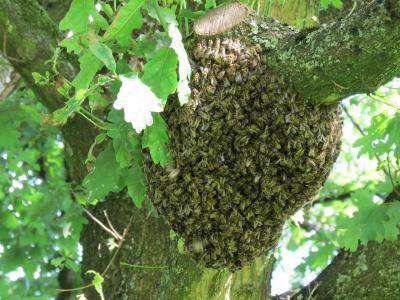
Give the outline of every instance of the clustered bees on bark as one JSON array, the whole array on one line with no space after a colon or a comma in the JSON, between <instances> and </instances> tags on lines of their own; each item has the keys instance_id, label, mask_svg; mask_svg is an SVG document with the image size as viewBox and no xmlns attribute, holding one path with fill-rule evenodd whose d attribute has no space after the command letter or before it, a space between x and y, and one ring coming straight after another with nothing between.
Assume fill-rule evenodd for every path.
<instances>
[{"instance_id":1,"label":"clustered bees on bark","mask_svg":"<svg viewBox=\"0 0 400 300\"><path fill-rule=\"evenodd\" d=\"M306 203L313 199L326 179L339 152L341 131L340 109L338 105L318 106L307 102L300 98L285 79L273 73L266 66L266 55L260 45L246 46L239 39L227 38L219 38L196 42L190 52L193 60L192 97L188 105L180 106L175 99L168 106L165 115L169 128L169 148L174 160L167 168L152 164L148 158L144 166L149 186L149 197L159 212L185 241L185 247L190 256L207 267L237 269L253 261L255 257L266 254L277 244L285 221Z\"/></svg>"}]
</instances>

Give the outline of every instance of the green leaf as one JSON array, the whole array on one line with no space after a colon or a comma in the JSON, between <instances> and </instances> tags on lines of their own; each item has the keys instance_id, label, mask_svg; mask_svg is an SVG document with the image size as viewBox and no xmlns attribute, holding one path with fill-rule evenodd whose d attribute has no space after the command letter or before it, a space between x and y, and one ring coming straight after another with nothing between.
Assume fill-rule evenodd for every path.
<instances>
[{"instance_id":1,"label":"green leaf","mask_svg":"<svg viewBox=\"0 0 400 300\"><path fill-rule=\"evenodd\" d=\"M343 4L341 0L332 0L331 2L334 7L340 9L342 8Z\"/></svg>"},{"instance_id":2,"label":"green leaf","mask_svg":"<svg viewBox=\"0 0 400 300\"><path fill-rule=\"evenodd\" d=\"M103 64L101 60L94 56L93 52L86 51L79 59L80 67L80 71L74 79L72 83L76 90L84 89L88 88L92 80L98 71L102 68Z\"/></svg>"},{"instance_id":3,"label":"green leaf","mask_svg":"<svg viewBox=\"0 0 400 300\"><path fill-rule=\"evenodd\" d=\"M99 14L96 9L93 0L73 0L69 9L65 16L60 22L59 26L60 30L73 30L74 34L83 33L87 33L91 27L98 27L103 29L107 28L108 24L106 20ZM92 25L88 19L93 18L93 23Z\"/></svg>"},{"instance_id":4,"label":"green leaf","mask_svg":"<svg viewBox=\"0 0 400 300\"><path fill-rule=\"evenodd\" d=\"M214 0L207 0L205 1L205 5L204 5L206 10L210 10L209 9L217 7L216 6L216 1Z\"/></svg>"},{"instance_id":5,"label":"green leaf","mask_svg":"<svg viewBox=\"0 0 400 300\"><path fill-rule=\"evenodd\" d=\"M95 160L95 158L93 154L94 147L99 144L100 144L104 141L107 136L107 134L106 133L102 133L98 135L97 135L95 139L95 140L90 147L89 151L88 152L87 159L86 157L85 164L86 164L94 160Z\"/></svg>"},{"instance_id":6,"label":"green leaf","mask_svg":"<svg viewBox=\"0 0 400 300\"><path fill-rule=\"evenodd\" d=\"M142 168L142 157L140 137L135 133L130 125L123 120L123 111L111 110L108 117L107 129L108 127L107 135L112 138L113 147L115 152L115 158L121 168L125 168L122 176L124 181L124 185L126 185L128 189L128 193L137 207L140 208L145 198L146 192L146 182Z\"/></svg>"},{"instance_id":7,"label":"green leaf","mask_svg":"<svg viewBox=\"0 0 400 300\"><path fill-rule=\"evenodd\" d=\"M141 28L142 24L142 17L140 12L140 8L146 0L131 0L119 10L111 25L107 29L103 37L105 41L114 40L118 41L119 45L125 46L129 45L129 42L131 38L131 33L133 29Z\"/></svg>"},{"instance_id":8,"label":"green leaf","mask_svg":"<svg viewBox=\"0 0 400 300\"><path fill-rule=\"evenodd\" d=\"M141 78L142 82L150 87L154 94L162 100L162 104L165 105L167 100L168 96L175 91L177 84L177 77L176 73L177 63L177 57L174 51L169 48L163 47L155 54L149 62L145 64L144 68L144 72Z\"/></svg>"},{"instance_id":9,"label":"green leaf","mask_svg":"<svg viewBox=\"0 0 400 300\"><path fill-rule=\"evenodd\" d=\"M382 242L384 240L392 240L397 239L398 233L398 226L400 223L400 203L398 201L391 203L386 203L379 205L374 203L368 206L361 206L358 211L354 213L352 217L338 222L338 243L343 247L347 248L352 251L356 251L359 240L362 244L366 244L370 241Z\"/></svg>"},{"instance_id":10,"label":"green leaf","mask_svg":"<svg viewBox=\"0 0 400 300\"><path fill-rule=\"evenodd\" d=\"M121 170L118 163L115 158L115 154L113 149L110 144L109 144L105 150L99 154L97 158L94 166L92 172L88 174L85 178L83 182L83 186L89 191L88 199L100 199L106 196L110 192L116 192L121 189L120 182L120 178Z\"/></svg>"},{"instance_id":11,"label":"green leaf","mask_svg":"<svg viewBox=\"0 0 400 300\"><path fill-rule=\"evenodd\" d=\"M63 266L63 265L65 261L65 257L56 257L58 258L54 258L51 260L51 264L56 267Z\"/></svg>"},{"instance_id":12,"label":"green leaf","mask_svg":"<svg viewBox=\"0 0 400 300\"><path fill-rule=\"evenodd\" d=\"M135 133L130 125L124 121L123 115L123 111L112 110L108 116L108 121L113 122L107 124L107 135L112 138L113 147L116 155L116 160L120 165L121 168L129 167L133 159L141 160L141 147L140 149L141 142L139 136Z\"/></svg>"},{"instance_id":13,"label":"green leaf","mask_svg":"<svg viewBox=\"0 0 400 300\"><path fill-rule=\"evenodd\" d=\"M97 42L89 44L89 48L94 55L110 70L114 72L116 71L116 63L114 59L112 50L106 45L102 43L97 41Z\"/></svg>"},{"instance_id":14,"label":"green leaf","mask_svg":"<svg viewBox=\"0 0 400 300\"><path fill-rule=\"evenodd\" d=\"M21 104L17 104L7 101L2 101L0 104L0 122L1 126L0 135L0 148L4 148L10 150L14 148L18 148L21 142L20 139L21 134L20 129L21 123L28 121L32 123L40 123L41 119L40 115L33 109L26 105Z\"/></svg>"},{"instance_id":15,"label":"green leaf","mask_svg":"<svg viewBox=\"0 0 400 300\"><path fill-rule=\"evenodd\" d=\"M155 163L160 163L161 166L165 166L171 159L167 146L168 142L167 124L163 119L160 114L152 113L153 119L153 124L150 126L145 128L144 133L142 139L142 148L149 148L152 159Z\"/></svg>"},{"instance_id":16,"label":"green leaf","mask_svg":"<svg viewBox=\"0 0 400 300\"><path fill-rule=\"evenodd\" d=\"M187 9L182 9L179 14L180 17L188 18L189 19L196 20L203 15L204 15L205 11L194 11Z\"/></svg>"},{"instance_id":17,"label":"green leaf","mask_svg":"<svg viewBox=\"0 0 400 300\"><path fill-rule=\"evenodd\" d=\"M68 53L74 53L78 55L79 55L84 48L84 47L81 42L82 37L77 35L75 35L72 37L63 39L60 44L61 47L65 47L66 48Z\"/></svg>"},{"instance_id":18,"label":"green leaf","mask_svg":"<svg viewBox=\"0 0 400 300\"><path fill-rule=\"evenodd\" d=\"M333 244L327 243L318 248L315 252L311 250L308 256L305 261L306 264L309 269L315 271L319 269L322 269L326 267L334 254L335 247Z\"/></svg>"},{"instance_id":19,"label":"green leaf","mask_svg":"<svg viewBox=\"0 0 400 300\"><path fill-rule=\"evenodd\" d=\"M386 128L388 120L388 117L386 113L382 113L373 117L371 121L371 125L365 130L366 135L357 140L354 144L354 147L361 147L360 152L359 150L358 157L364 154L368 154L370 159L374 158L375 154L379 155L387 152L391 149L383 142Z\"/></svg>"},{"instance_id":20,"label":"green leaf","mask_svg":"<svg viewBox=\"0 0 400 300\"><path fill-rule=\"evenodd\" d=\"M141 208L146 195L146 191L147 189L146 185L146 181L143 173L141 161L135 160L132 167L128 170L128 174L127 174L125 183L128 189L128 194L132 199L136 207Z\"/></svg>"},{"instance_id":21,"label":"green leaf","mask_svg":"<svg viewBox=\"0 0 400 300\"><path fill-rule=\"evenodd\" d=\"M385 130L385 135L387 135L387 140L385 144L386 144L388 148L395 149L394 153L397 159L400 159L400 112L397 112L394 116L394 117L388 120L386 129Z\"/></svg>"},{"instance_id":22,"label":"green leaf","mask_svg":"<svg viewBox=\"0 0 400 300\"><path fill-rule=\"evenodd\" d=\"M46 71L44 76L39 73L35 72L32 73L32 76L35 82L35 84L41 85L45 85L49 84L50 78L49 79L50 73L47 71Z\"/></svg>"},{"instance_id":23,"label":"green leaf","mask_svg":"<svg viewBox=\"0 0 400 300\"><path fill-rule=\"evenodd\" d=\"M86 95L86 91L82 89L81 89L72 97L68 100L64 107L61 108L53 112L53 121L55 124L62 125L66 123L70 115L78 110L79 110L80 106L85 99Z\"/></svg>"},{"instance_id":24,"label":"green leaf","mask_svg":"<svg viewBox=\"0 0 400 300\"><path fill-rule=\"evenodd\" d=\"M184 252L184 241L183 239L179 239L177 243L178 252L181 254L185 253Z\"/></svg>"},{"instance_id":25,"label":"green leaf","mask_svg":"<svg viewBox=\"0 0 400 300\"><path fill-rule=\"evenodd\" d=\"M104 282L104 278L97 272L93 270L90 270L85 273L87 274L94 274L94 276L92 280L92 283L95 289L98 293L100 296L102 300L104 300L104 297L102 287L102 283Z\"/></svg>"},{"instance_id":26,"label":"green leaf","mask_svg":"<svg viewBox=\"0 0 400 300\"><path fill-rule=\"evenodd\" d=\"M65 266L70 269L76 272L79 272L80 268L80 265L75 261L71 259L67 258L65 262Z\"/></svg>"}]
</instances>

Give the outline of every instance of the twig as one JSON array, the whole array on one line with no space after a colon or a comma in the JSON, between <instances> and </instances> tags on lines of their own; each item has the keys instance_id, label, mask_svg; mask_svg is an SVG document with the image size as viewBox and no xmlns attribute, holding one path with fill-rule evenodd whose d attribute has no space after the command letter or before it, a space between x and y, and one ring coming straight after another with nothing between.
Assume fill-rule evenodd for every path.
<instances>
[{"instance_id":1,"label":"twig","mask_svg":"<svg viewBox=\"0 0 400 300\"><path fill-rule=\"evenodd\" d=\"M14 57L8 56L6 49L7 43L7 32L6 30L3 34L3 56L7 59L11 61L12 61L20 63L24 62L24 60L15 58Z\"/></svg>"},{"instance_id":2,"label":"twig","mask_svg":"<svg viewBox=\"0 0 400 300\"><path fill-rule=\"evenodd\" d=\"M366 136L366 134L354 119L351 114L350 114L346 108L347 107L343 107L343 111L344 111L351 122L355 127L361 134L361 135ZM380 166L381 164L382 166L382 161L379 156L375 153L374 154L374 155L377 160ZM384 166L382 169L385 174L385 175L389 177L390 175Z\"/></svg>"},{"instance_id":3,"label":"twig","mask_svg":"<svg viewBox=\"0 0 400 300\"><path fill-rule=\"evenodd\" d=\"M344 200L350 197L352 193L356 191L357 190L350 190L352 191L343 192L343 193L338 195L328 196L323 198L319 198L312 202L312 205L319 204L323 204L327 202L338 200Z\"/></svg>"},{"instance_id":4,"label":"twig","mask_svg":"<svg viewBox=\"0 0 400 300\"><path fill-rule=\"evenodd\" d=\"M367 94L367 95L371 100L384 104L393 108L397 110L400 110L400 108L395 105L382 100L378 99L374 97L373 98L371 94Z\"/></svg>"},{"instance_id":5,"label":"twig","mask_svg":"<svg viewBox=\"0 0 400 300\"><path fill-rule=\"evenodd\" d=\"M396 185L394 181L395 181L395 180L392 175L390 163L389 155L387 155L387 160L386 158L387 164L387 166L390 180L393 188L395 188Z\"/></svg>"},{"instance_id":6,"label":"twig","mask_svg":"<svg viewBox=\"0 0 400 300\"><path fill-rule=\"evenodd\" d=\"M89 284L81 287L68 289L57 289L57 292L62 293L62 292L66 292L77 291L85 289L90 287L94 285L93 284Z\"/></svg>"},{"instance_id":7,"label":"twig","mask_svg":"<svg viewBox=\"0 0 400 300\"><path fill-rule=\"evenodd\" d=\"M119 241L117 249L114 253L114 254L106 267L102 274L103 278L105 276L108 270L112 264L116 257L122 247L121 247L130 228L133 218L133 216L131 216L130 220L127 226L124 230L123 234L120 241Z\"/></svg>"},{"instance_id":8,"label":"twig","mask_svg":"<svg viewBox=\"0 0 400 300\"><path fill-rule=\"evenodd\" d=\"M99 220L93 215L85 208L83 206L83 209L88 216L94 221L100 225L103 229L112 235L115 239L119 241L121 240L119 235L115 234L115 232L114 232L107 227Z\"/></svg>"},{"instance_id":9,"label":"twig","mask_svg":"<svg viewBox=\"0 0 400 300\"><path fill-rule=\"evenodd\" d=\"M106 218L108 224L111 229L115 234L119 236L120 239L123 239L123 235L122 237L115 229L110 221L106 211L104 209L104 214Z\"/></svg>"},{"instance_id":10,"label":"twig","mask_svg":"<svg viewBox=\"0 0 400 300\"><path fill-rule=\"evenodd\" d=\"M133 218L133 216L132 216L127 226L124 230L122 237L119 240L118 246L112 257L104 270L101 274L102 277L106 277L105 276L120 250L127 234L129 231ZM93 286L93 284L89 284L78 288L66 289L57 289L58 293L76 291L85 289ZM109 229L93 216L87 209L83 208L86 213L94 220L101 225L102 228L109 232L110 232Z\"/></svg>"},{"instance_id":11,"label":"twig","mask_svg":"<svg viewBox=\"0 0 400 300\"><path fill-rule=\"evenodd\" d=\"M120 265L126 266L134 268L151 269L163 269L168 267L166 266L153 266L143 265L131 264L123 262L121 262Z\"/></svg>"},{"instance_id":12,"label":"twig","mask_svg":"<svg viewBox=\"0 0 400 300\"><path fill-rule=\"evenodd\" d=\"M331 81L335 84L334 85L343 90L347 90L351 88L349 87L345 87L340 85L334 81L333 80Z\"/></svg>"}]
</instances>

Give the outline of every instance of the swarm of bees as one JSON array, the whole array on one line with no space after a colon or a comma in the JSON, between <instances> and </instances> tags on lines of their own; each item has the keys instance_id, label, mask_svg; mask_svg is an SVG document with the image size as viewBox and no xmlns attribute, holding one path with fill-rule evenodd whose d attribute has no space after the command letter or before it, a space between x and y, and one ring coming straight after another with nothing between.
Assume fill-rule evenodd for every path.
<instances>
[{"instance_id":1,"label":"swarm of bees","mask_svg":"<svg viewBox=\"0 0 400 300\"><path fill-rule=\"evenodd\" d=\"M300 98L285 79L271 72L266 65L266 55L260 45L243 45L240 39L226 38L197 41L190 52L193 57L192 99L188 105L180 106L175 99L169 102L165 115L169 128L169 148L174 160L166 169L151 163L149 158L144 163L149 186L149 196L158 211L185 241L186 249L190 256L207 267L237 269L253 261L255 257L265 254L277 244L285 221L306 203L314 198L325 181L339 153L341 130L340 107L336 105L318 106L307 102Z\"/></svg>"}]
</instances>

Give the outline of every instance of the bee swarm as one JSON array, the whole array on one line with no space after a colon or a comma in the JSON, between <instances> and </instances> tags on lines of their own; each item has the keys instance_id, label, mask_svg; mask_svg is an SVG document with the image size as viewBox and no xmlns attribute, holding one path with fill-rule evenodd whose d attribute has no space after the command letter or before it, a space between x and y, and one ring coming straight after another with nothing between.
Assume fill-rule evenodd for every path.
<instances>
[{"instance_id":1,"label":"bee swarm","mask_svg":"<svg viewBox=\"0 0 400 300\"><path fill-rule=\"evenodd\" d=\"M266 54L259 45L247 46L242 44L239 39L227 38L198 41L189 52L193 57L192 98L188 104L180 107L175 98L166 109L166 119L169 126L169 149L174 159L172 164L164 169L147 159L145 163L145 170L148 180L150 198L159 212L185 241L186 249L190 256L207 267L236 269L253 261L255 257L265 254L278 243L284 222L306 203L314 198L326 179L339 152L341 131L340 109L338 105L318 106L302 100L284 79L268 70L266 63Z\"/></svg>"}]
</instances>

